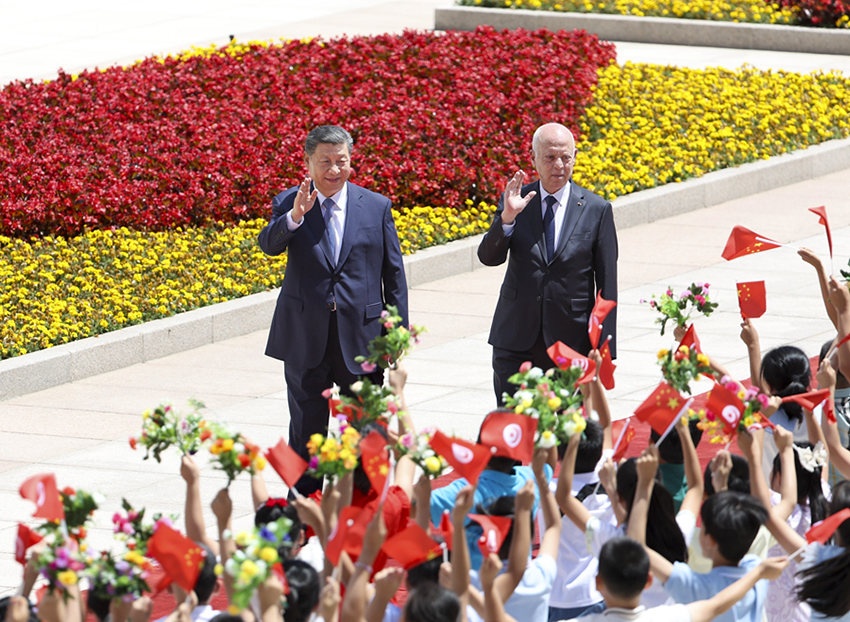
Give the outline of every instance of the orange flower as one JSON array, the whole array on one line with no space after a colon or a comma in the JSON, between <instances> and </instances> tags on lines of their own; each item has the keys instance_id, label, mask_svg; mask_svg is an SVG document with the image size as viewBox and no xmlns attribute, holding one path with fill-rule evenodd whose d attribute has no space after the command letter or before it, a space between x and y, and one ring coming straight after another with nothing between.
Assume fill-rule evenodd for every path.
<instances>
[{"instance_id":1,"label":"orange flower","mask_svg":"<svg viewBox=\"0 0 850 622\"><path fill-rule=\"evenodd\" d=\"M249 467L251 463L251 459L250 458L247 454L243 453L237 456L237 458L244 468L248 468Z\"/></svg>"},{"instance_id":2,"label":"orange flower","mask_svg":"<svg viewBox=\"0 0 850 622\"><path fill-rule=\"evenodd\" d=\"M62 493L67 497L73 496L75 494L75 490L70 487L66 487L62 489Z\"/></svg>"},{"instance_id":3,"label":"orange flower","mask_svg":"<svg viewBox=\"0 0 850 622\"><path fill-rule=\"evenodd\" d=\"M134 451L137 447L137 440L136 438L131 436L129 439L129 444L130 446Z\"/></svg>"},{"instance_id":4,"label":"orange flower","mask_svg":"<svg viewBox=\"0 0 850 622\"><path fill-rule=\"evenodd\" d=\"M201 432L200 436L200 440L203 442L207 440L212 437L212 433L209 429L205 429Z\"/></svg>"}]
</instances>

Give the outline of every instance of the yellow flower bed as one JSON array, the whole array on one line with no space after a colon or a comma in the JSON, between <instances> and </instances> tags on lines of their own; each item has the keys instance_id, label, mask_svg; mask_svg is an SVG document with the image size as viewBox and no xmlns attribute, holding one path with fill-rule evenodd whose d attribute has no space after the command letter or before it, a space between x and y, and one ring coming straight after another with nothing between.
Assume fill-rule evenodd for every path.
<instances>
[{"instance_id":1,"label":"yellow flower bed","mask_svg":"<svg viewBox=\"0 0 850 622\"><path fill-rule=\"evenodd\" d=\"M795 24L799 22L798 12L764 0L506 0L459 0L458 5L555 11L562 12L597 13L621 15L664 17L720 21L774 24ZM835 26L847 27L847 19L843 16Z\"/></svg>"},{"instance_id":2,"label":"yellow flower bed","mask_svg":"<svg viewBox=\"0 0 850 622\"><path fill-rule=\"evenodd\" d=\"M839 73L800 74L785 72L765 72L750 68L733 71L717 68L701 70L628 63L624 66L613 65L600 70L594 104L586 109L581 128L588 140L580 146L574 176L576 182L610 199L635 191L703 175L707 172L769 157L828 140L850 137L850 81Z\"/></svg>"},{"instance_id":3,"label":"yellow flower bed","mask_svg":"<svg viewBox=\"0 0 850 622\"><path fill-rule=\"evenodd\" d=\"M828 140L850 136L845 111L850 109L850 81L837 74L809 74L713 69L703 71L647 65L630 64L600 69L594 104L587 109L581 128L587 138L580 148L573 179L608 199ZM178 229L166 232L95 231L73 239L50 238L28 241L0 238L0 358L6 358L279 286L287 259L264 256L255 242L265 220L254 220L230 228ZM495 205L467 203L462 209L415 207L394 212L403 253L408 254L422 248L480 233L487 230Z\"/></svg>"},{"instance_id":4,"label":"yellow flower bed","mask_svg":"<svg viewBox=\"0 0 850 622\"><path fill-rule=\"evenodd\" d=\"M70 239L48 237L29 241L0 237L0 358L11 357L277 287L283 278L287 256L269 257L261 251L256 241L258 233L267 223L262 218L230 227L176 229L165 232L137 232L123 228L115 231L95 231ZM479 233L488 227L496 206L483 204L459 211L446 208L417 207L395 215L402 249L406 255L420 248Z\"/></svg>"}]
</instances>

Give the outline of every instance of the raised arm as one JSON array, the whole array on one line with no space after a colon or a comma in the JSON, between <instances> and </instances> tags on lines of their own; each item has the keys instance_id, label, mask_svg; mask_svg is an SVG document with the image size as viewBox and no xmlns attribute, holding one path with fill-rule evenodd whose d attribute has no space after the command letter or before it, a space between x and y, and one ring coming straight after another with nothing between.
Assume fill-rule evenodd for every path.
<instances>
[{"instance_id":1,"label":"raised arm","mask_svg":"<svg viewBox=\"0 0 850 622\"><path fill-rule=\"evenodd\" d=\"M452 591L457 594L461 602L461 621L466 622L467 618L466 607L469 600L469 576L471 564L464 522L474 503L474 489L470 484L459 490L452 513L453 532L452 555Z\"/></svg>"},{"instance_id":2,"label":"raised arm","mask_svg":"<svg viewBox=\"0 0 850 622\"><path fill-rule=\"evenodd\" d=\"M659 462L658 450L655 445L649 445L638 459L636 463L638 478L637 486L628 523L627 536L644 545L650 559L650 568L653 576L663 583L667 581L673 569L673 565L665 558L646 545L646 529L650 504Z\"/></svg>"},{"instance_id":3,"label":"raised arm","mask_svg":"<svg viewBox=\"0 0 850 622\"><path fill-rule=\"evenodd\" d=\"M831 422L824 416L822 420L822 431L831 464L845 477L850 478L850 452L841 442L837 422ZM835 373L829 360L825 359L822 363L817 376L819 389L830 388L830 400L834 400Z\"/></svg>"},{"instance_id":4,"label":"raised arm","mask_svg":"<svg viewBox=\"0 0 850 622\"><path fill-rule=\"evenodd\" d=\"M680 508L690 512L695 516L699 516L699 511L702 503L704 492L704 483L699 460L688 425L680 418L676 426L683 452L686 479L688 488Z\"/></svg>"},{"instance_id":5,"label":"raised arm","mask_svg":"<svg viewBox=\"0 0 850 622\"><path fill-rule=\"evenodd\" d=\"M747 346L750 370L750 378L752 386L759 388L763 392L767 393L769 392L761 377L761 355L759 337L757 330L748 317L742 321L741 339Z\"/></svg>"},{"instance_id":6,"label":"raised arm","mask_svg":"<svg viewBox=\"0 0 850 622\"><path fill-rule=\"evenodd\" d=\"M840 282L832 275L829 280L829 297L831 302L835 308L837 313L837 326L839 341L850 334L850 292L845 284ZM839 370L846 377L850 378L850 340L839 346Z\"/></svg>"},{"instance_id":7,"label":"raised arm","mask_svg":"<svg viewBox=\"0 0 850 622\"><path fill-rule=\"evenodd\" d=\"M829 298L829 290L828 279L823 261L812 251L802 246L798 251L798 255L807 263L813 266L816 270L823 302L827 315L835 327L837 324L837 312Z\"/></svg>"},{"instance_id":8,"label":"raised arm","mask_svg":"<svg viewBox=\"0 0 850 622\"><path fill-rule=\"evenodd\" d=\"M580 441L580 434L573 434L570 439L561 464L556 493L556 499L561 510L580 529L584 532L588 522L593 516L586 507L573 496L572 489L577 452Z\"/></svg>"},{"instance_id":9,"label":"raised arm","mask_svg":"<svg viewBox=\"0 0 850 622\"><path fill-rule=\"evenodd\" d=\"M496 553L492 553L484 559L479 574L484 595L484 618L485 622L516 622L514 618L505 612L504 607L504 601L499 590L495 588L494 583L498 576L503 566L501 561Z\"/></svg>"},{"instance_id":10,"label":"raised arm","mask_svg":"<svg viewBox=\"0 0 850 622\"><path fill-rule=\"evenodd\" d=\"M512 538L506 571L495 580L494 587L499 591L502 602L506 602L519 584L526 569L531 542L531 511L535 499L533 482L529 479L524 486L516 495L514 519L512 527ZM545 459L545 449L543 455Z\"/></svg>"},{"instance_id":11,"label":"raised arm","mask_svg":"<svg viewBox=\"0 0 850 622\"><path fill-rule=\"evenodd\" d=\"M191 457L183 455L181 465L181 475L186 482L185 515L185 525L187 537L192 540L203 544L210 548L215 554L219 554L218 543L207 536L200 493L200 476L198 467Z\"/></svg>"},{"instance_id":12,"label":"raised arm","mask_svg":"<svg viewBox=\"0 0 850 622\"><path fill-rule=\"evenodd\" d=\"M590 390L592 407L597 413L599 417L599 424L603 429L603 449L611 449L615 441L612 437L612 424L610 410L602 383L598 373L596 377L590 384ZM587 355L596 363L598 371L602 363L602 357L598 350L594 349Z\"/></svg>"},{"instance_id":13,"label":"raised arm","mask_svg":"<svg viewBox=\"0 0 850 622\"><path fill-rule=\"evenodd\" d=\"M788 564L787 557L767 558L755 568L708 600L697 601L686 605L691 613L692 622L707 622L724 613L745 596L756 584L759 580L766 579L770 580L777 579Z\"/></svg>"},{"instance_id":14,"label":"raised arm","mask_svg":"<svg viewBox=\"0 0 850 622\"><path fill-rule=\"evenodd\" d=\"M540 544L538 555L547 555L557 561L562 523L557 502L549 487L544 467L546 456L546 450L537 448L534 454L532 465L538 490L540 495L540 510L543 514L545 530L540 539Z\"/></svg>"}]
</instances>

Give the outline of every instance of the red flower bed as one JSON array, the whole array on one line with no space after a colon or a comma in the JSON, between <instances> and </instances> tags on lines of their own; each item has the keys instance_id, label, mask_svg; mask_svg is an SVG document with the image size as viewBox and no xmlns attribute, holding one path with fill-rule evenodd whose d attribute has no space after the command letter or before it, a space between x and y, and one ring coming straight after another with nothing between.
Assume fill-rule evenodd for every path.
<instances>
[{"instance_id":1,"label":"red flower bed","mask_svg":"<svg viewBox=\"0 0 850 622\"><path fill-rule=\"evenodd\" d=\"M76 234L87 228L123 226L152 229L269 215L270 198L303 176L302 145L307 131L317 124L340 124L355 137L354 180L389 196L396 205L461 206L466 198L495 200L510 170L529 166L530 135L541 122L559 121L574 129L591 96L597 68L614 60L614 47L584 32L499 32L482 28L473 33L422 33L249 47L244 50L182 60L150 58L130 67L82 73L76 81L63 72L52 83L15 82L0 93L0 235Z\"/></svg>"}]
</instances>

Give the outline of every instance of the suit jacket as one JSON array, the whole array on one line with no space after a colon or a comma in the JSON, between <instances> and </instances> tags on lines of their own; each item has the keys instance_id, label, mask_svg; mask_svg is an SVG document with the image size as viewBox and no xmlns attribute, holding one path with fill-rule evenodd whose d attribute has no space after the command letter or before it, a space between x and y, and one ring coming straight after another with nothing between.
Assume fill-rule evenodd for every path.
<instances>
[{"instance_id":1,"label":"suit jacket","mask_svg":"<svg viewBox=\"0 0 850 622\"><path fill-rule=\"evenodd\" d=\"M572 182L566 213L557 246L551 262L546 259L540 189L539 181L524 186L521 191L522 197L534 190L536 195L516 218L512 235L506 236L502 227L503 196L492 224L478 248L478 256L482 263L491 267L509 260L492 324L488 343L498 348L521 352L532 348L542 328L546 346L559 340L585 355L589 351L588 320L598 291L607 300L617 301L617 270L618 244L611 203ZM616 307L603 323L602 340L612 334L610 345L612 356L616 356Z\"/></svg>"},{"instance_id":2,"label":"suit jacket","mask_svg":"<svg viewBox=\"0 0 850 622\"><path fill-rule=\"evenodd\" d=\"M288 249L287 265L270 330L266 354L296 367L311 368L319 365L325 353L330 315L327 302L335 298L341 349L349 371L356 374L364 373L353 357L368 354L367 344L382 332L380 317L386 303L397 306L404 323L408 324L407 287L402 257L389 199L353 184L347 183L348 200L339 259L335 267L327 244L321 242L326 228L318 200L305 215L301 226L290 232L285 214L292 209L298 188L291 188L273 198L273 212L271 220L258 236L259 245L266 254L279 255Z\"/></svg>"}]
</instances>

